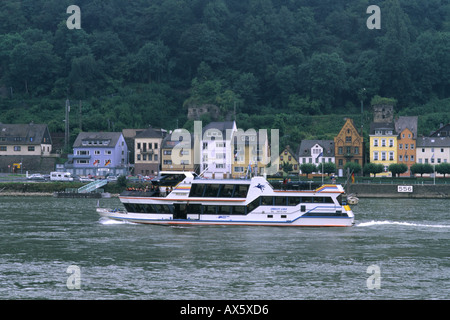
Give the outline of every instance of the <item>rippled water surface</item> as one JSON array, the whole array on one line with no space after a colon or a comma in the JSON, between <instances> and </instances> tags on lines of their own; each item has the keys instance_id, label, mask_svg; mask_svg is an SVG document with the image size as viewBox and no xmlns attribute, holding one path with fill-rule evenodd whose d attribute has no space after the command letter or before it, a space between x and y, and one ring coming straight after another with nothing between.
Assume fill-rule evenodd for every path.
<instances>
[{"instance_id":1,"label":"rippled water surface","mask_svg":"<svg viewBox=\"0 0 450 320\"><path fill-rule=\"evenodd\" d=\"M58 199L50 197L0 197L0 299L255 299L287 300L298 299L450 299L450 200L372 199L361 199L359 204L353 207L356 217L356 225L350 228L301 228L230 226L199 226L177 227L143 225L115 222L99 217L95 211L96 199ZM120 207L119 199L100 199L101 206Z\"/></svg>"}]
</instances>

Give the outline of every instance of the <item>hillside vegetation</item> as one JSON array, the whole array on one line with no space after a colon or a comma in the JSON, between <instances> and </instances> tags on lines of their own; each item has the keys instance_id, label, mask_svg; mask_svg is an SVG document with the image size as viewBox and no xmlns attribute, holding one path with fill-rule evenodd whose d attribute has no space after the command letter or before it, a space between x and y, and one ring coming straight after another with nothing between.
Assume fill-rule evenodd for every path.
<instances>
[{"instance_id":1,"label":"hillside vegetation","mask_svg":"<svg viewBox=\"0 0 450 320\"><path fill-rule=\"evenodd\" d=\"M191 128L193 123L186 118L188 106L210 103L219 106L223 120L235 114L238 126L244 128L279 128L282 144L297 144L304 138L329 138L335 135L343 124L343 118L351 116L359 128L362 118L366 131L371 118L369 111L371 99L376 95L395 99L397 115L419 115L419 133L427 134L441 123L450 122L450 5L448 0L388 0L382 1L350 0L317 1L307 0L138 0L134 1L66 0L1 0L0 7L0 123L47 123L52 132L63 132L65 99L71 102L70 122L72 139L80 131L95 131L152 126L170 129L181 127ZM75 3L81 10L81 29L69 29L66 24L68 18L67 7ZM381 8L381 29L368 29L366 22L370 15L365 11L373 3ZM361 118L361 101L364 105L364 113ZM203 116L204 123L212 120L207 116Z\"/></svg>"}]
</instances>

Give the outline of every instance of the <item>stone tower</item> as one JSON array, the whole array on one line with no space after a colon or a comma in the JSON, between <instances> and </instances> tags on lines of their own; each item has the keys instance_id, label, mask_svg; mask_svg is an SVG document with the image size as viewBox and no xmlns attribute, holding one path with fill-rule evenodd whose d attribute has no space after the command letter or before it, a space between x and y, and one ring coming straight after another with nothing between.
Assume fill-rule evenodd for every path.
<instances>
[{"instance_id":1,"label":"stone tower","mask_svg":"<svg viewBox=\"0 0 450 320\"><path fill-rule=\"evenodd\" d=\"M373 107L373 111L374 117L373 122L378 123L389 123L393 122L393 118L394 114L393 105L381 104L371 106Z\"/></svg>"}]
</instances>

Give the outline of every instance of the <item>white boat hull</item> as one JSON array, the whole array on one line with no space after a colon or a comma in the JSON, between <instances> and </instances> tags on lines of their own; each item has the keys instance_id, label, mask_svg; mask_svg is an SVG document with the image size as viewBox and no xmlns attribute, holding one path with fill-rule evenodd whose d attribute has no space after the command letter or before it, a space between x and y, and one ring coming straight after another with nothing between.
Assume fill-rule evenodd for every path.
<instances>
[{"instance_id":1,"label":"white boat hull","mask_svg":"<svg viewBox=\"0 0 450 320\"><path fill-rule=\"evenodd\" d=\"M354 218L352 213L347 211L348 216L336 217L317 217L301 216L281 218L279 217L270 218L264 217L260 214L251 214L244 216L233 216L205 215L201 216L197 214L191 214L187 215L187 219L173 219L173 214L145 214L127 213L123 211L112 211L108 209L98 208L97 211L102 217L106 217L113 220L124 221L143 224L168 225L229 225L252 226L276 226L283 227L290 226L313 227L349 227L354 225Z\"/></svg>"}]
</instances>

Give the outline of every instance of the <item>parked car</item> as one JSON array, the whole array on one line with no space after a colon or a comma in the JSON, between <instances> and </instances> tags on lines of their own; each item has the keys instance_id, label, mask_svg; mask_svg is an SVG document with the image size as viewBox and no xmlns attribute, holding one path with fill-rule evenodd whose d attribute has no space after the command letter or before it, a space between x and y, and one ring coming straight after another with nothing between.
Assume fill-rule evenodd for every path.
<instances>
[{"instance_id":1,"label":"parked car","mask_svg":"<svg viewBox=\"0 0 450 320\"><path fill-rule=\"evenodd\" d=\"M38 180L42 181L46 179L45 178L43 175L39 174L32 174L28 176L27 179L30 180Z\"/></svg>"}]
</instances>

